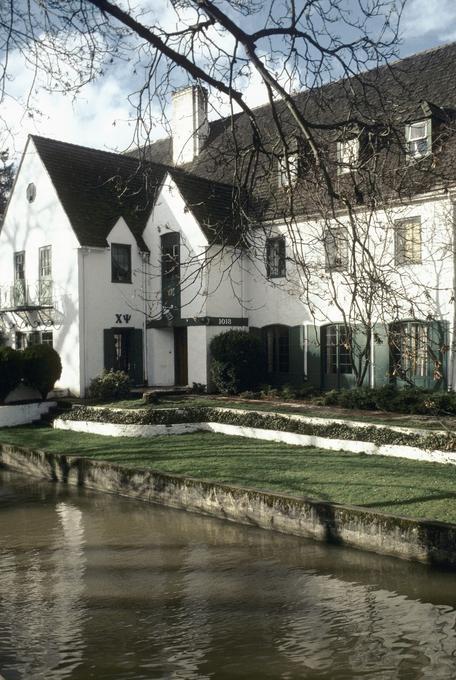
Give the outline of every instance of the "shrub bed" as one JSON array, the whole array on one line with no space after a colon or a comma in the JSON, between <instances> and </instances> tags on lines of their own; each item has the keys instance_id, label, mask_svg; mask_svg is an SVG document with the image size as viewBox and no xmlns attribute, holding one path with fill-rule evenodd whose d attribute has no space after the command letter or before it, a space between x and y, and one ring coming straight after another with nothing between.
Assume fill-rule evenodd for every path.
<instances>
[{"instance_id":1,"label":"shrub bed","mask_svg":"<svg viewBox=\"0 0 456 680\"><path fill-rule=\"evenodd\" d=\"M99 401L112 401L125 399L130 395L131 387L131 382L128 374L122 371L116 371L112 370L108 371L104 370L102 374L94 378L90 383L88 392L90 398Z\"/></svg>"},{"instance_id":2,"label":"shrub bed","mask_svg":"<svg viewBox=\"0 0 456 680\"><path fill-rule=\"evenodd\" d=\"M274 430L345 440L353 440L370 442L380 445L402 445L431 450L456 451L456 433L443 434L433 433L425 435L393 431L388 428L368 427L353 427L339 423L316 424L288 418L282 415L263 415L257 412L241 413L208 407L202 407L179 409L144 409L132 411L116 411L109 409L96 409L88 407L76 407L64 416L66 420L101 422L120 424L170 424L200 422L214 422L245 427Z\"/></svg>"}]
</instances>

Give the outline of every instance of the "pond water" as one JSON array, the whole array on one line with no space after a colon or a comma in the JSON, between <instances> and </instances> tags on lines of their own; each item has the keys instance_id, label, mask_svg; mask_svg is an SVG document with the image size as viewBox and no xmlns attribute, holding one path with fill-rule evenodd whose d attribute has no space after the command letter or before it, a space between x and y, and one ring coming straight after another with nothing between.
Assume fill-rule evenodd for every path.
<instances>
[{"instance_id":1,"label":"pond water","mask_svg":"<svg viewBox=\"0 0 456 680\"><path fill-rule=\"evenodd\" d=\"M74 680L135 679L295 679L451 679L456 677L456 578L453 574L357 551L334 547L126 499L40 481L14 473L0 471L0 674L7 680L69 679Z\"/></svg>"}]
</instances>

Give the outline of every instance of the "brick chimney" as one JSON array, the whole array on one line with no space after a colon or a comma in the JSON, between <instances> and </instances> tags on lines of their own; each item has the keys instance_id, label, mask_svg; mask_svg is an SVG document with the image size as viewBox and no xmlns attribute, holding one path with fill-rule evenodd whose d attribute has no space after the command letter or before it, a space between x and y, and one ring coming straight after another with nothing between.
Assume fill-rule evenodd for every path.
<instances>
[{"instance_id":1,"label":"brick chimney","mask_svg":"<svg viewBox=\"0 0 456 680\"><path fill-rule=\"evenodd\" d=\"M173 149L173 164L180 165L191 162L198 156L208 136L209 128L207 113L207 90L198 86L190 86L173 92L172 101L173 108L171 125Z\"/></svg>"}]
</instances>

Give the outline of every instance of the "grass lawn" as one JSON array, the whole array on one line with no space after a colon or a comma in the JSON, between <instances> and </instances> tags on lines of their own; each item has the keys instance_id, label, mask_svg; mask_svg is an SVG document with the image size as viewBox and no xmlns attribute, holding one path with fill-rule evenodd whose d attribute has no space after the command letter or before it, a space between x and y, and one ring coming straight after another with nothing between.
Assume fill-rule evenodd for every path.
<instances>
[{"instance_id":1,"label":"grass lawn","mask_svg":"<svg viewBox=\"0 0 456 680\"><path fill-rule=\"evenodd\" d=\"M53 452L86 456L95 460L105 460L132 467L149 468L227 483L305 496L311 498L363 506L394 514L456 522L456 467L401 459L307 448L211 433L165 436L148 439L107 437L28 426L0 430L0 442L21 445Z\"/></svg>"}]
</instances>

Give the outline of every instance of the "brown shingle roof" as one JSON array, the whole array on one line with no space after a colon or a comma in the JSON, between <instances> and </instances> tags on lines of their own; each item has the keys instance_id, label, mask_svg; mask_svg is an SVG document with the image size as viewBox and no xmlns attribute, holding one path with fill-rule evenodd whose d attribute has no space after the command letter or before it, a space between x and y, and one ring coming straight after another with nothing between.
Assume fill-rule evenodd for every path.
<instances>
[{"instance_id":1,"label":"brown shingle roof","mask_svg":"<svg viewBox=\"0 0 456 680\"><path fill-rule=\"evenodd\" d=\"M142 233L153 204L155 193L167 171L163 166L148 164L146 182L142 165L135 159L117 154L88 148L37 136L32 136L36 149L48 172L64 209L71 223L80 244L85 246L100 247L107 247L107 236L120 216L124 217L136 239L140 249L147 251L147 247L142 238Z\"/></svg>"},{"instance_id":2,"label":"brown shingle roof","mask_svg":"<svg viewBox=\"0 0 456 680\"><path fill-rule=\"evenodd\" d=\"M124 217L136 239L140 249L147 251L142 234L156 198L157 192L168 172L176 183L188 208L194 215L210 242L238 242L238 221L233 211L234 199L234 188L228 185L212 182L206 179L191 175L184 171L153 162L141 162L133 157L89 148L32 135L36 149L48 172L80 244L85 246L106 247L108 234L120 216Z\"/></svg>"}]
</instances>

